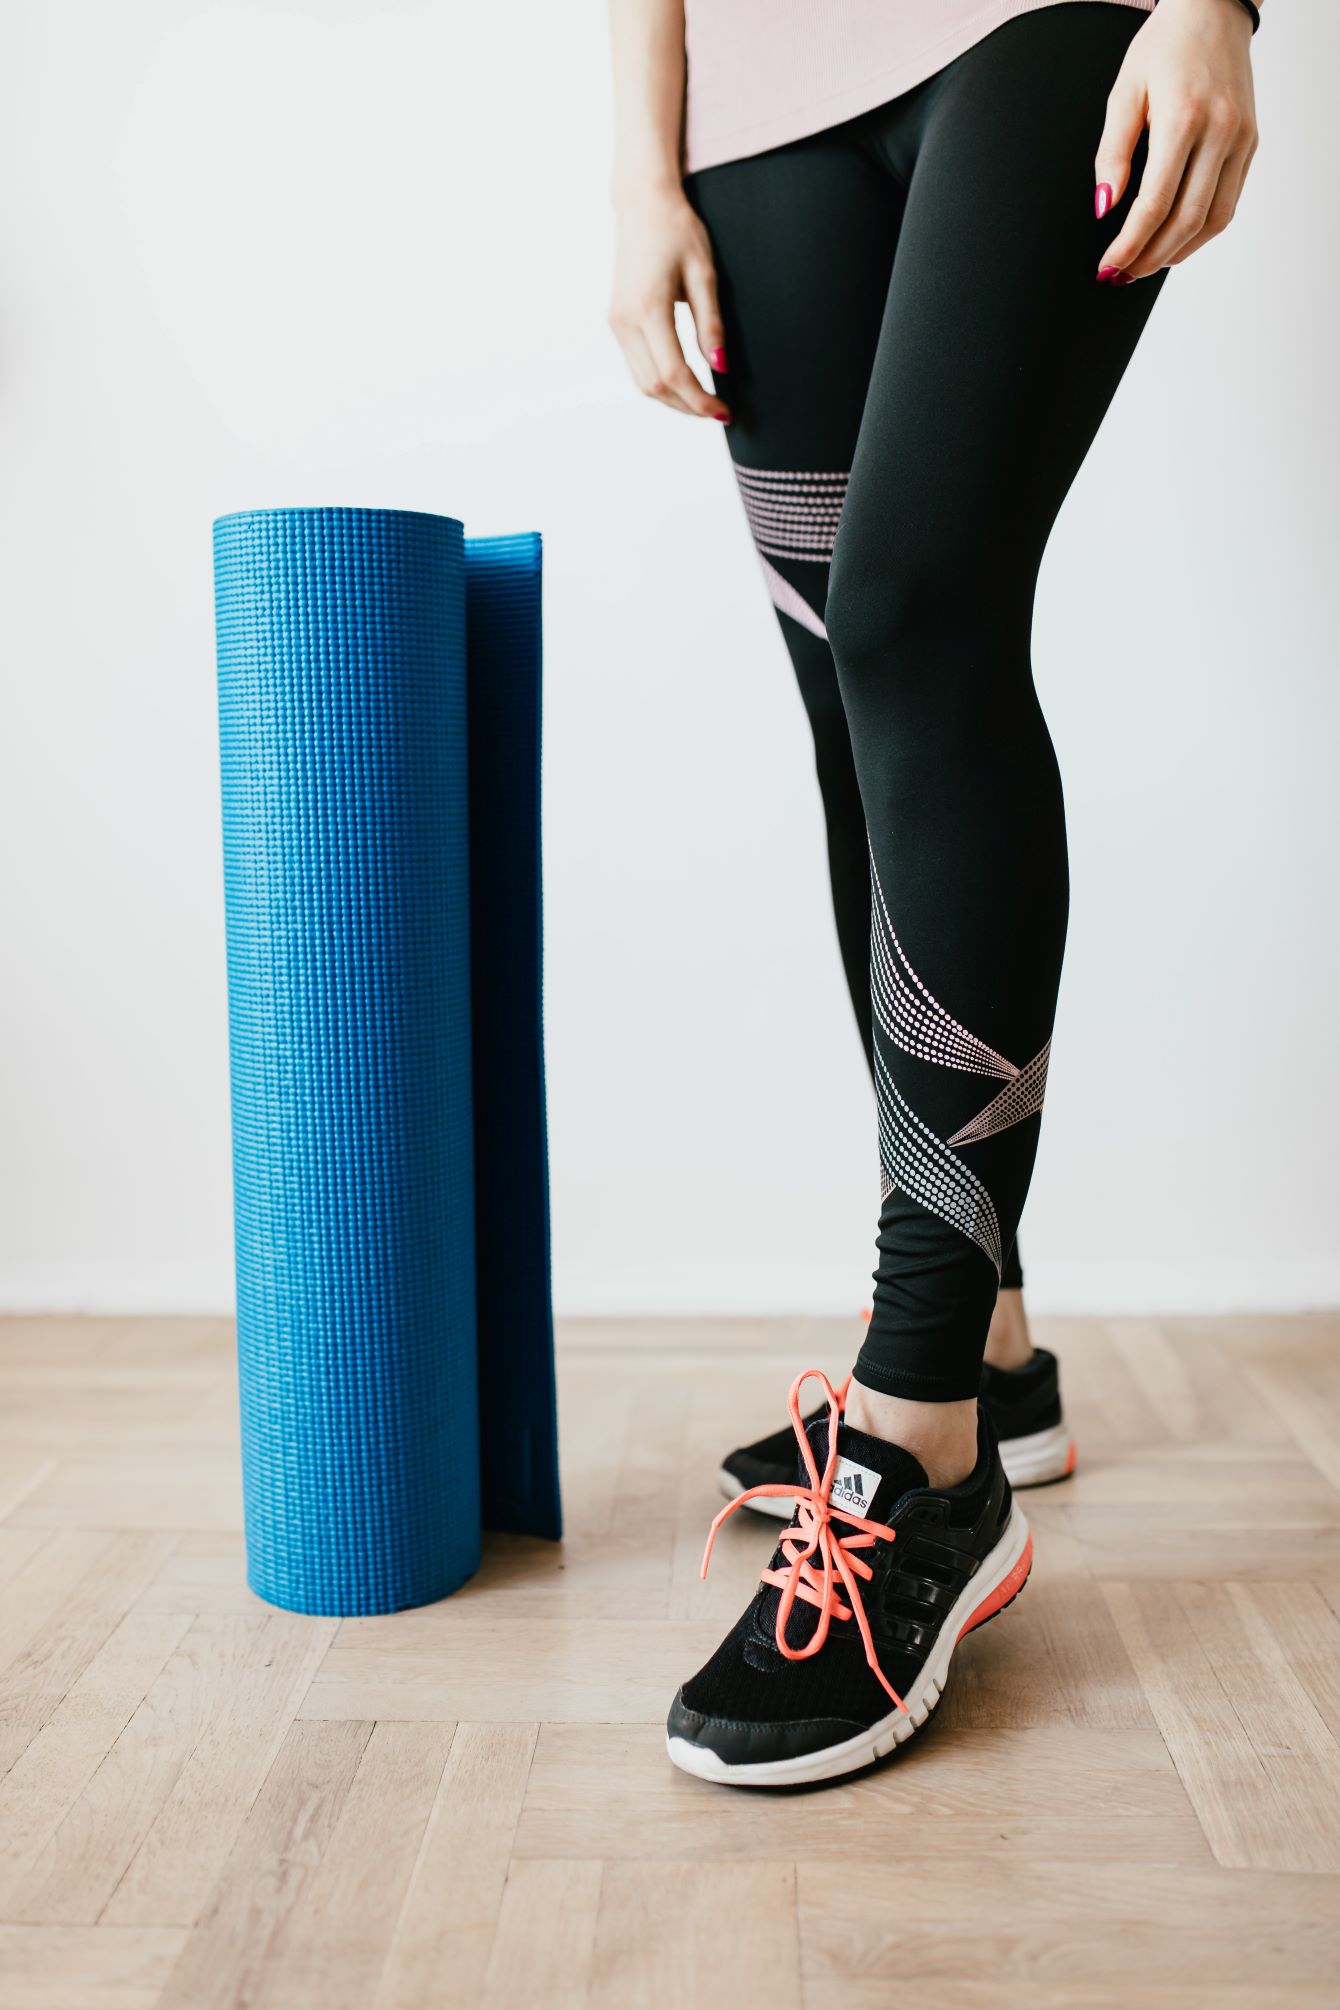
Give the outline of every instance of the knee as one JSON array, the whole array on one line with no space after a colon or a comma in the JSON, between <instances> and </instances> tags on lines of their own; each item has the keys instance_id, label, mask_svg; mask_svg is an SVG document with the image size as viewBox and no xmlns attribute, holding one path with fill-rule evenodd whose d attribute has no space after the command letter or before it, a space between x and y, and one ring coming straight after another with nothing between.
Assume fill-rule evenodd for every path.
<instances>
[{"instance_id":1,"label":"knee","mask_svg":"<svg viewBox=\"0 0 1340 2010\"><path fill-rule=\"evenodd\" d=\"M1014 579L988 556L955 548L952 541L903 537L896 548L875 558L835 556L825 617L839 685L849 720L905 713L908 726L946 713L961 715L969 697L994 705L1028 686L1031 605L1026 573Z\"/></svg>"},{"instance_id":2,"label":"knee","mask_svg":"<svg viewBox=\"0 0 1340 2010\"><path fill-rule=\"evenodd\" d=\"M833 561L825 618L841 689L846 700L875 674L883 686L902 675L914 675L921 637L933 634L936 607L943 613L947 602L947 582L940 567L927 555L911 549L882 555L877 563L838 554Z\"/></svg>"}]
</instances>

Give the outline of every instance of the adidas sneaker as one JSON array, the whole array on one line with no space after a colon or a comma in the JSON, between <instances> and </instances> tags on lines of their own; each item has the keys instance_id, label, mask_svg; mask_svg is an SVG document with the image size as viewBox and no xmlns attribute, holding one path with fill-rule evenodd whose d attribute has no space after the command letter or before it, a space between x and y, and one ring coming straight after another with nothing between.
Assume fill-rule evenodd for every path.
<instances>
[{"instance_id":1,"label":"adidas sneaker","mask_svg":"<svg viewBox=\"0 0 1340 2010\"><path fill-rule=\"evenodd\" d=\"M1006 1476L1015 1489L1035 1486L1066 1478L1074 1469L1077 1453L1061 1405L1058 1364L1054 1354L1039 1348L1022 1369L1006 1371L983 1365L978 1399L994 1427ZM788 1485L796 1476L795 1443L790 1424L751 1445L732 1451L717 1473L720 1490L727 1498L762 1485ZM748 1503L759 1512L787 1520L791 1514L790 1495L762 1495ZM807 1427L826 1413L820 1408L805 1420ZM845 1402L847 1383L839 1391L839 1401Z\"/></svg>"},{"instance_id":2,"label":"adidas sneaker","mask_svg":"<svg viewBox=\"0 0 1340 2010\"><path fill-rule=\"evenodd\" d=\"M842 1423L839 1394L821 1375L827 1407L806 1425L798 1407L803 1375L792 1386L789 1405L803 1463L803 1481L779 1486L795 1512L746 1611L706 1665L678 1692L669 1714L667 1732L670 1759L686 1772L728 1785L773 1786L813 1783L849 1774L891 1751L925 1724L944 1690L954 1650L965 1635L1011 1603L1029 1576L1032 1539L1004 1472L987 1415L980 1416L978 1456L973 1473L955 1488L933 1488L913 1455ZM735 1507L758 1501L746 1493L718 1514L709 1537L705 1573L716 1531Z\"/></svg>"}]
</instances>

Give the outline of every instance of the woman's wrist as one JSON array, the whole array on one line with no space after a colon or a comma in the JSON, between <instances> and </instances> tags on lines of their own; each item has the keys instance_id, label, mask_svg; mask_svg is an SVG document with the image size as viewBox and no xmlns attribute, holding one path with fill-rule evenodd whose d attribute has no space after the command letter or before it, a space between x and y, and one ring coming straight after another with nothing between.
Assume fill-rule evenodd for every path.
<instances>
[{"instance_id":1,"label":"woman's wrist","mask_svg":"<svg viewBox=\"0 0 1340 2010\"><path fill-rule=\"evenodd\" d=\"M616 164L610 187L612 204L616 211L633 210L685 200L678 161L625 167Z\"/></svg>"},{"instance_id":2,"label":"woman's wrist","mask_svg":"<svg viewBox=\"0 0 1340 2010\"><path fill-rule=\"evenodd\" d=\"M1242 4L1242 0L1157 0L1158 5L1164 10L1215 15L1239 20L1249 39L1255 31L1255 22L1249 9Z\"/></svg>"}]
</instances>

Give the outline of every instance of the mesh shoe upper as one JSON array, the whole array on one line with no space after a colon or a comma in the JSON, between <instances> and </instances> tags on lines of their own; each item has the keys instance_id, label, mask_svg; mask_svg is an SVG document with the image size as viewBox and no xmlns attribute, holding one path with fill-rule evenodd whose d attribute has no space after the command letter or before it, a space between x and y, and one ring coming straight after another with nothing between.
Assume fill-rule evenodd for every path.
<instances>
[{"instance_id":1,"label":"mesh shoe upper","mask_svg":"<svg viewBox=\"0 0 1340 2010\"><path fill-rule=\"evenodd\" d=\"M899 1695L911 1688L950 1608L999 1539L1010 1516L1011 1499L988 1420L981 1420L977 1465L967 1480L952 1489L931 1489L918 1462L906 1452L840 1423L838 1439L839 1471L854 1469L860 1482L879 1481L861 1513L892 1528L895 1538L863 1552L873 1574L860 1592L882 1674ZM798 1736L785 1741L789 1752L867 1727L890 1714L890 1696L869 1666L855 1618L833 1619L822 1651L802 1661L785 1658L776 1641L782 1591L766 1581L713 1656L682 1690L671 1715L671 1733L722 1745L722 1737L751 1738L749 1756L759 1755L759 1734L771 1727L792 1727ZM796 1600L784 1636L793 1650L809 1644L821 1619L813 1605ZM821 1473L827 1460L828 1417L825 1411L806 1431ZM780 1544L769 1568L779 1571L788 1559Z\"/></svg>"}]
</instances>

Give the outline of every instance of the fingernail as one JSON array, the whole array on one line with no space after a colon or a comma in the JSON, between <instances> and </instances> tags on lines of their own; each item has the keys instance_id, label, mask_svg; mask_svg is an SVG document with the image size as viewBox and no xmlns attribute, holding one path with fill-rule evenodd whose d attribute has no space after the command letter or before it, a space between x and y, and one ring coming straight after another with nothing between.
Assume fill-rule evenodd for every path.
<instances>
[{"instance_id":1,"label":"fingernail","mask_svg":"<svg viewBox=\"0 0 1340 2010\"><path fill-rule=\"evenodd\" d=\"M727 360L724 348L713 348L709 353L709 363L714 373L723 374L727 372Z\"/></svg>"},{"instance_id":2,"label":"fingernail","mask_svg":"<svg viewBox=\"0 0 1340 2010\"><path fill-rule=\"evenodd\" d=\"M1098 283L1118 283L1124 281L1126 276L1121 269L1111 265L1106 265L1098 269L1097 278Z\"/></svg>"},{"instance_id":3,"label":"fingernail","mask_svg":"<svg viewBox=\"0 0 1340 2010\"><path fill-rule=\"evenodd\" d=\"M729 412L713 412L709 416L724 424L729 424L731 421Z\"/></svg>"},{"instance_id":4,"label":"fingernail","mask_svg":"<svg viewBox=\"0 0 1340 2010\"><path fill-rule=\"evenodd\" d=\"M1104 182L1096 186L1094 198L1094 215L1099 220L1103 219L1112 207L1113 195L1111 186Z\"/></svg>"}]
</instances>

